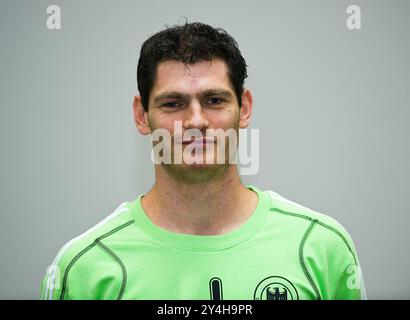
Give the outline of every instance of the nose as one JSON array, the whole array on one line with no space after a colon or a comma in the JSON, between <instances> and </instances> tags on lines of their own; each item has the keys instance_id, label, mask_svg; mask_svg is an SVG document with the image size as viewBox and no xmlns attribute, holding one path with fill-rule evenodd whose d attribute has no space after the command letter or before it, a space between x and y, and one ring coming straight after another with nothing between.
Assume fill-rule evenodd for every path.
<instances>
[{"instance_id":1,"label":"nose","mask_svg":"<svg viewBox=\"0 0 410 320\"><path fill-rule=\"evenodd\" d=\"M186 110L186 116L183 122L184 129L188 129L195 128L200 130L208 128L209 124L209 122L206 116L203 111L201 104L197 101L191 101L190 105L189 106Z\"/></svg>"}]
</instances>

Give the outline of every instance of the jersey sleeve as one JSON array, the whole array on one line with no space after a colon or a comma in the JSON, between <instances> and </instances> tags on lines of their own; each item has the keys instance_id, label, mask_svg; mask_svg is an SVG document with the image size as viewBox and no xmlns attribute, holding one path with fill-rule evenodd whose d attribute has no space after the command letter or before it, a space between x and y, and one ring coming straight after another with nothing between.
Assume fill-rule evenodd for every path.
<instances>
[{"instance_id":1,"label":"jersey sleeve","mask_svg":"<svg viewBox=\"0 0 410 320\"><path fill-rule=\"evenodd\" d=\"M62 283L61 270L61 264L57 264L58 255L51 265L47 267L46 273L41 282L41 286L40 297L41 300L58 300L61 294Z\"/></svg>"},{"instance_id":2,"label":"jersey sleeve","mask_svg":"<svg viewBox=\"0 0 410 320\"><path fill-rule=\"evenodd\" d=\"M311 234L307 236L305 248L303 251L303 261L306 265L307 276L311 278L311 283L318 295L318 299L333 300L367 300L365 287L362 273L356 248L349 234L342 225L332 219L325 222L315 220L312 224Z\"/></svg>"},{"instance_id":3,"label":"jersey sleeve","mask_svg":"<svg viewBox=\"0 0 410 320\"><path fill-rule=\"evenodd\" d=\"M51 265L47 267L47 271L41 282L41 291L40 298L43 300L59 300L76 299L76 297L68 295L68 290L72 282L77 282L77 276L74 268L82 254L79 248L70 242L61 248Z\"/></svg>"},{"instance_id":4,"label":"jersey sleeve","mask_svg":"<svg viewBox=\"0 0 410 320\"><path fill-rule=\"evenodd\" d=\"M332 299L343 300L365 300L367 299L364 281L357 251L353 242L347 231L343 237L346 239L345 247L348 249L340 249L340 268L336 268L332 275L332 278L335 284L335 291Z\"/></svg>"},{"instance_id":5,"label":"jersey sleeve","mask_svg":"<svg viewBox=\"0 0 410 320\"><path fill-rule=\"evenodd\" d=\"M126 274L117 260L114 253L100 241L95 241L84 248L79 248L75 246L65 251L64 254L57 256L52 265L48 269L47 273L42 282L41 291L41 299L50 300L110 300L121 299L123 293L125 288Z\"/></svg>"},{"instance_id":6,"label":"jersey sleeve","mask_svg":"<svg viewBox=\"0 0 410 320\"><path fill-rule=\"evenodd\" d=\"M127 276L125 267L117 255L110 247L110 239L114 238L112 245L115 247L115 243L123 241L120 239L115 240L114 234L116 235L126 227L134 223L134 221L130 215L129 203L123 202L114 212L92 227L82 234L66 243L60 250L51 265L47 268L47 272L41 283L41 287L40 298L46 300L78 300L113 299L121 299L124 292Z\"/></svg>"}]
</instances>

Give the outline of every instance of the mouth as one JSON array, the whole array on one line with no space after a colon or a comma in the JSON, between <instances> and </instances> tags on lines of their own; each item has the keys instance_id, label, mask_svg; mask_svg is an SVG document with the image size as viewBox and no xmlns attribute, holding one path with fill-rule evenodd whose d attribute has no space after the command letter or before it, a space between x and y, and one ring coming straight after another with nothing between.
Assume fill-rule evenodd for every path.
<instances>
[{"instance_id":1,"label":"mouth","mask_svg":"<svg viewBox=\"0 0 410 320\"><path fill-rule=\"evenodd\" d=\"M205 138L195 139L193 138L189 140L183 140L182 143L183 145L196 144L204 145L206 144L210 144L214 143L214 141L213 139Z\"/></svg>"}]
</instances>

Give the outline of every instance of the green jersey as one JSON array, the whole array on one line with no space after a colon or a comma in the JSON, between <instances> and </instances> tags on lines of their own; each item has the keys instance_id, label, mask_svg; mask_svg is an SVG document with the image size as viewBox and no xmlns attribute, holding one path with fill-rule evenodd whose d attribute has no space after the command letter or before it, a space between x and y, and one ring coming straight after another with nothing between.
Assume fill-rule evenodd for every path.
<instances>
[{"instance_id":1,"label":"green jersey","mask_svg":"<svg viewBox=\"0 0 410 320\"><path fill-rule=\"evenodd\" d=\"M355 247L347 231L331 217L314 211L288 200L273 191L262 191L253 186L246 186L258 194L257 206L250 218L234 231L220 235L194 235L171 232L154 224L145 213L140 202L142 195L132 202L125 202L112 214L82 235L69 242L61 249L43 280L41 291L41 299L110 299L231 300L235 299L256 300L366 299L365 291Z\"/></svg>"}]
</instances>

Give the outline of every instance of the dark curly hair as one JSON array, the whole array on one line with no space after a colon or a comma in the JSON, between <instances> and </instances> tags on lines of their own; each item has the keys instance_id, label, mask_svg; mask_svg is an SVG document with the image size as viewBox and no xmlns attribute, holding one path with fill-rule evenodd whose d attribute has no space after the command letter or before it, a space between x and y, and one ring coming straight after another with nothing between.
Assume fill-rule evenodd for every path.
<instances>
[{"instance_id":1,"label":"dark curly hair","mask_svg":"<svg viewBox=\"0 0 410 320\"><path fill-rule=\"evenodd\" d=\"M223 29L219 28L214 28L209 25L197 22L188 24L187 20L184 25L175 25L171 27L167 26L165 30L159 31L146 40L142 45L138 62L137 71L137 83L144 110L148 111L149 98L155 79L157 67L160 62L171 60L179 61L185 64L191 64L203 61L210 61L215 58L221 58L227 65L229 78L233 87L240 107L242 104L241 96L243 91L244 81L247 76L247 66L245 61L241 54L237 41Z\"/></svg>"}]
</instances>

